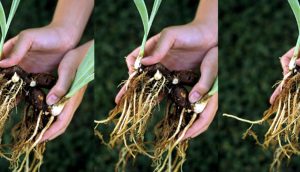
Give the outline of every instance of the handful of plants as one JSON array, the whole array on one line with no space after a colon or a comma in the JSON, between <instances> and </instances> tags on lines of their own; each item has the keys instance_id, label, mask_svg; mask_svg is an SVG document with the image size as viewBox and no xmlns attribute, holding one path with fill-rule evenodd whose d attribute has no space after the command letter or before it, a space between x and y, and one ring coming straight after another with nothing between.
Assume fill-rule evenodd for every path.
<instances>
[{"instance_id":1,"label":"handful of plants","mask_svg":"<svg viewBox=\"0 0 300 172\"><path fill-rule=\"evenodd\" d=\"M97 125L95 129L101 124L108 124L112 122L115 124L113 131L110 134L110 138L108 142L104 142L103 135L97 130L95 130L96 133L104 143L110 147L117 145L122 145L119 162L117 163L116 172L122 166L124 170L129 157L135 158L139 153L152 158L155 171L163 171L168 170L176 172L180 170L185 159L186 154L185 152L188 146L188 141L182 141L186 132L194 122L205 107L210 98L217 90L217 79L212 90L197 103L191 104L188 99L188 91L187 87L195 85L199 79L199 75L191 71L173 71L169 70L161 64L157 64L149 66L142 66L141 61L144 55L145 44L152 24L155 16L161 3L161 0L155 0L150 17L149 18L146 6L143 0L133 0L138 10L142 20L144 28L144 35L139 54L134 64L135 72L133 72L125 83L126 91L120 101L113 110L110 111L108 118L104 120L96 121ZM164 118L157 125L155 129L155 139L149 142L144 139L147 127L152 116L153 110L159 105L163 98L167 98L167 105ZM173 154L176 157L173 159Z\"/></svg>"},{"instance_id":2,"label":"handful of plants","mask_svg":"<svg viewBox=\"0 0 300 172\"><path fill-rule=\"evenodd\" d=\"M41 143L41 139L46 131L56 119L56 117L60 114L68 100L80 89L94 79L94 46L92 46L77 70L75 78L69 91L57 104L50 106L46 105L46 92L54 86L57 80L57 78L51 74L43 73L28 73L18 66L14 66L9 68L0 68L0 149L0 155L8 160L11 164L10 168L14 171L18 172L25 171L31 171L29 172L39 171L43 161L43 154L46 147L46 143ZM12 113L12 110L18 106L22 101L25 106L24 111L21 121L14 125L11 132L12 140L10 144L2 143L1 139L6 125L6 122ZM5 13L2 5L0 1L0 14L1 40L0 44L1 54L4 42L9 26L19 4L19 0L13 0L8 19L6 21Z\"/></svg>"}]
</instances>

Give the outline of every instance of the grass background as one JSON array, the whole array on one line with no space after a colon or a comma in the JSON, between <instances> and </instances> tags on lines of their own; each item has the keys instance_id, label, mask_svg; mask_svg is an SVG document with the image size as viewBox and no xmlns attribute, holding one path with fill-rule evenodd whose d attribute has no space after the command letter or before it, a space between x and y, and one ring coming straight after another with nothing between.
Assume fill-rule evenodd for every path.
<instances>
[{"instance_id":1,"label":"grass background","mask_svg":"<svg viewBox=\"0 0 300 172\"><path fill-rule=\"evenodd\" d=\"M272 85L282 78L282 71L278 57L282 56L285 52L295 45L298 33L295 19L287 1L270 1L266 0L256 1L242 1L228 0L225 2L220 0L219 9L219 71L220 81L219 114L224 112L234 114L247 119L260 119L264 111L268 108L269 104L268 100L273 90ZM245 141L241 139L243 132L250 126L232 119L225 118L219 115L219 136L220 140L219 149L219 171L225 171L238 172L268 171L269 165L272 161L272 152L264 150L255 144L254 140L249 137ZM300 171L300 165L299 157L294 157L287 168L285 163L282 171ZM266 132L267 126L257 126L253 128L261 136Z\"/></svg>"}]
</instances>

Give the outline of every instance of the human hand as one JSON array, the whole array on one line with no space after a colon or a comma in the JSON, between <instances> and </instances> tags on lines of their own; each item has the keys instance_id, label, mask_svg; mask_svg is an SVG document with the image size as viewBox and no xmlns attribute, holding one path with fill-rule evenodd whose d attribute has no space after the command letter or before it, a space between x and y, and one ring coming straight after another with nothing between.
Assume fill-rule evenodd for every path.
<instances>
[{"instance_id":1,"label":"human hand","mask_svg":"<svg viewBox=\"0 0 300 172\"><path fill-rule=\"evenodd\" d=\"M143 65L152 65L160 62L170 70L193 70L200 66L201 77L199 81L192 89L189 95L189 99L191 103L194 103L201 99L211 88L217 76L218 70L218 60L217 33L210 32L214 29L209 29L208 25L200 25L203 23L191 23L186 25L167 28L157 35L148 40L145 47L145 58L141 61ZM212 97L207 106L195 122L187 132L183 139L186 139L191 137L193 138L205 131L206 131L214 118L218 107L218 96L217 94ZM131 73L135 70L133 66L139 52L139 47L130 54L128 56L126 60L128 65L129 73ZM118 103L126 90L124 86L116 97L116 103Z\"/></svg>"},{"instance_id":2,"label":"human hand","mask_svg":"<svg viewBox=\"0 0 300 172\"><path fill-rule=\"evenodd\" d=\"M289 61L290 63L292 56L293 58L294 48L292 48L287 52L281 57L280 56L280 61L283 71L283 76L287 75L289 72ZM273 104L277 96L280 94L281 90L281 86L279 85L272 94L269 101L270 101L271 104ZM300 65L300 59L298 60L296 60L296 64L299 65Z\"/></svg>"},{"instance_id":3,"label":"human hand","mask_svg":"<svg viewBox=\"0 0 300 172\"><path fill-rule=\"evenodd\" d=\"M198 118L188 130L183 138L183 140L191 138L194 138L202 133L206 131L212 122L216 114L218 107L218 92L211 97L211 98L203 111L199 116Z\"/></svg>"},{"instance_id":4,"label":"human hand","mask_svg":"<svg viewBox=\"0 0 300 172\"><path fill-rule=\"evenodd\" d=\"M9 40L5 43L3 49L3 53L4 59L0 61L0 67L3 68L10 67L16 65L18 65L26 71L33 73L52 72L58 65L66 52L74 47L77 43L77 38L72 37L73 33L67 26L51 24L41 28L37 28L25 30L20 33L20 34Z\"/></svg>"},{"instance_id":5,"label":"human hand","mask_svg":"<svg viewBox=\"0 0 300 172\"><path fill-rule=\"evenodd\" d=\"M72 50L67 53L61 62L58 69L58 80L56 84L49 92L46 100L48 105L52 105L56 103L66 94L70 87L76 75L76 71L84 57L85 57L88 50L92 43L91 41L83 45L78 48ZM45 133L43 137L41 142L48 140L51 140L64 133L64 132L71 121L76 110L79 106L82 100L84 93L86 89L86 85L68 101L60 115L58 115L57 119Z\"/></svg>"},{"instance_id":6,"label":"human hand","mask_svg":"<svg viewBox=\"0 0 300 172\"><path fill-rule=\"evenodd\" d=\"M208 23L204 23L197 21L193 22L182 26L175 26L164 29L162 32L148 40L145 47L145 57L141 61L143 65L152 65L157 63L161 63L170 70L193 70L199 67L204 60L208 53L208 51L212 51L215 55L216 51L211 49L217 46L217 26L212 26L213 24ZM210 87L214 81L215 77L217 74L217 70L212 71L210 66L205 67L204 64L202 72L203 78L201 82L207 83L202 93L207 92ZM140 48L137 48L131 53L127 56L126 60L129 71L131 74L134 70L134 63L139 53ZM125 91L124 86L116 97L115 101L118 103ZM197 102L196 96L190 95L190 99L192 103ZM217 55L214 59L216 63L208 63L211 65L217 66ZM211 77L204 76L204 72L210 75L211 71L212 73ZM215 27L215 29L211 29L211 27Z\"/></svg>"}]
</instances>

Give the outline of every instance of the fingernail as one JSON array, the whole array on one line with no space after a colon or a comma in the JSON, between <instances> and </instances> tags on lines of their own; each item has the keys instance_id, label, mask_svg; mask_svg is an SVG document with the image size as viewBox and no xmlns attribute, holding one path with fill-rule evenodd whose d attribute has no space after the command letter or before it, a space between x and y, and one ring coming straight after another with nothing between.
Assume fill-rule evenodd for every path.
<instances>
[{"instance_id":1,"label":"fingernail","mask_svg":"<svg viewBox=\"0 0 300 172\"><path fill-rule=\"evenodd\" d=\"M196 92L194 92L190 95L189 100L191 103L194 103L198 101L198 99L199 101L201 97L200 93L199 93L195 91Z\"/></svg>"},{"instance_id":2,"label":"fingernail","mask_svg":"<svg viewBox=\"0 0 300 172\"><path fill-rule=\"evenodd\" d=\"M59 98L55 95L53 94L49 96L47 100L47 104L49 105L52 105L58 102Z\"/></svg>"}]
</instances>

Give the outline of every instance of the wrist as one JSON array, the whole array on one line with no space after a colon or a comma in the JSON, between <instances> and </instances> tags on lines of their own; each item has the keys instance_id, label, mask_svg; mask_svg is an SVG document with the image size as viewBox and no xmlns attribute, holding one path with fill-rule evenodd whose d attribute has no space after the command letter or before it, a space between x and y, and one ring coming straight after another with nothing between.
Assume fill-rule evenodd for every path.
<instances>
[{"instance_id":1,"label":"wrist","mask_svg":"<svg viewBox=\"0 0 300 172\"><path fill-rule=\"evenodd\" d=\"M62 48L66 50L66 51L75 48L75 47L78 43L80 39L80 35L76 32L76 28L75 28L71 25L61 23L59 22L53 21L46 27L49 27L55 31L61 40L61 44L64 46Z\"/></svg>"},{"instance_id":2,"label":"wrist","mask_svg":"<svg viewBox=\"0 0 300 172\"><path fill-rule=\"evenodd\" d=\"M196 18L189 24L193 25L193 27L195 27L201 35L202 39L204 39L207 44L207 47L210 48L214 47L218 45L218 23L207 21L203 21Z\"/></svg>"}]
</instances>

